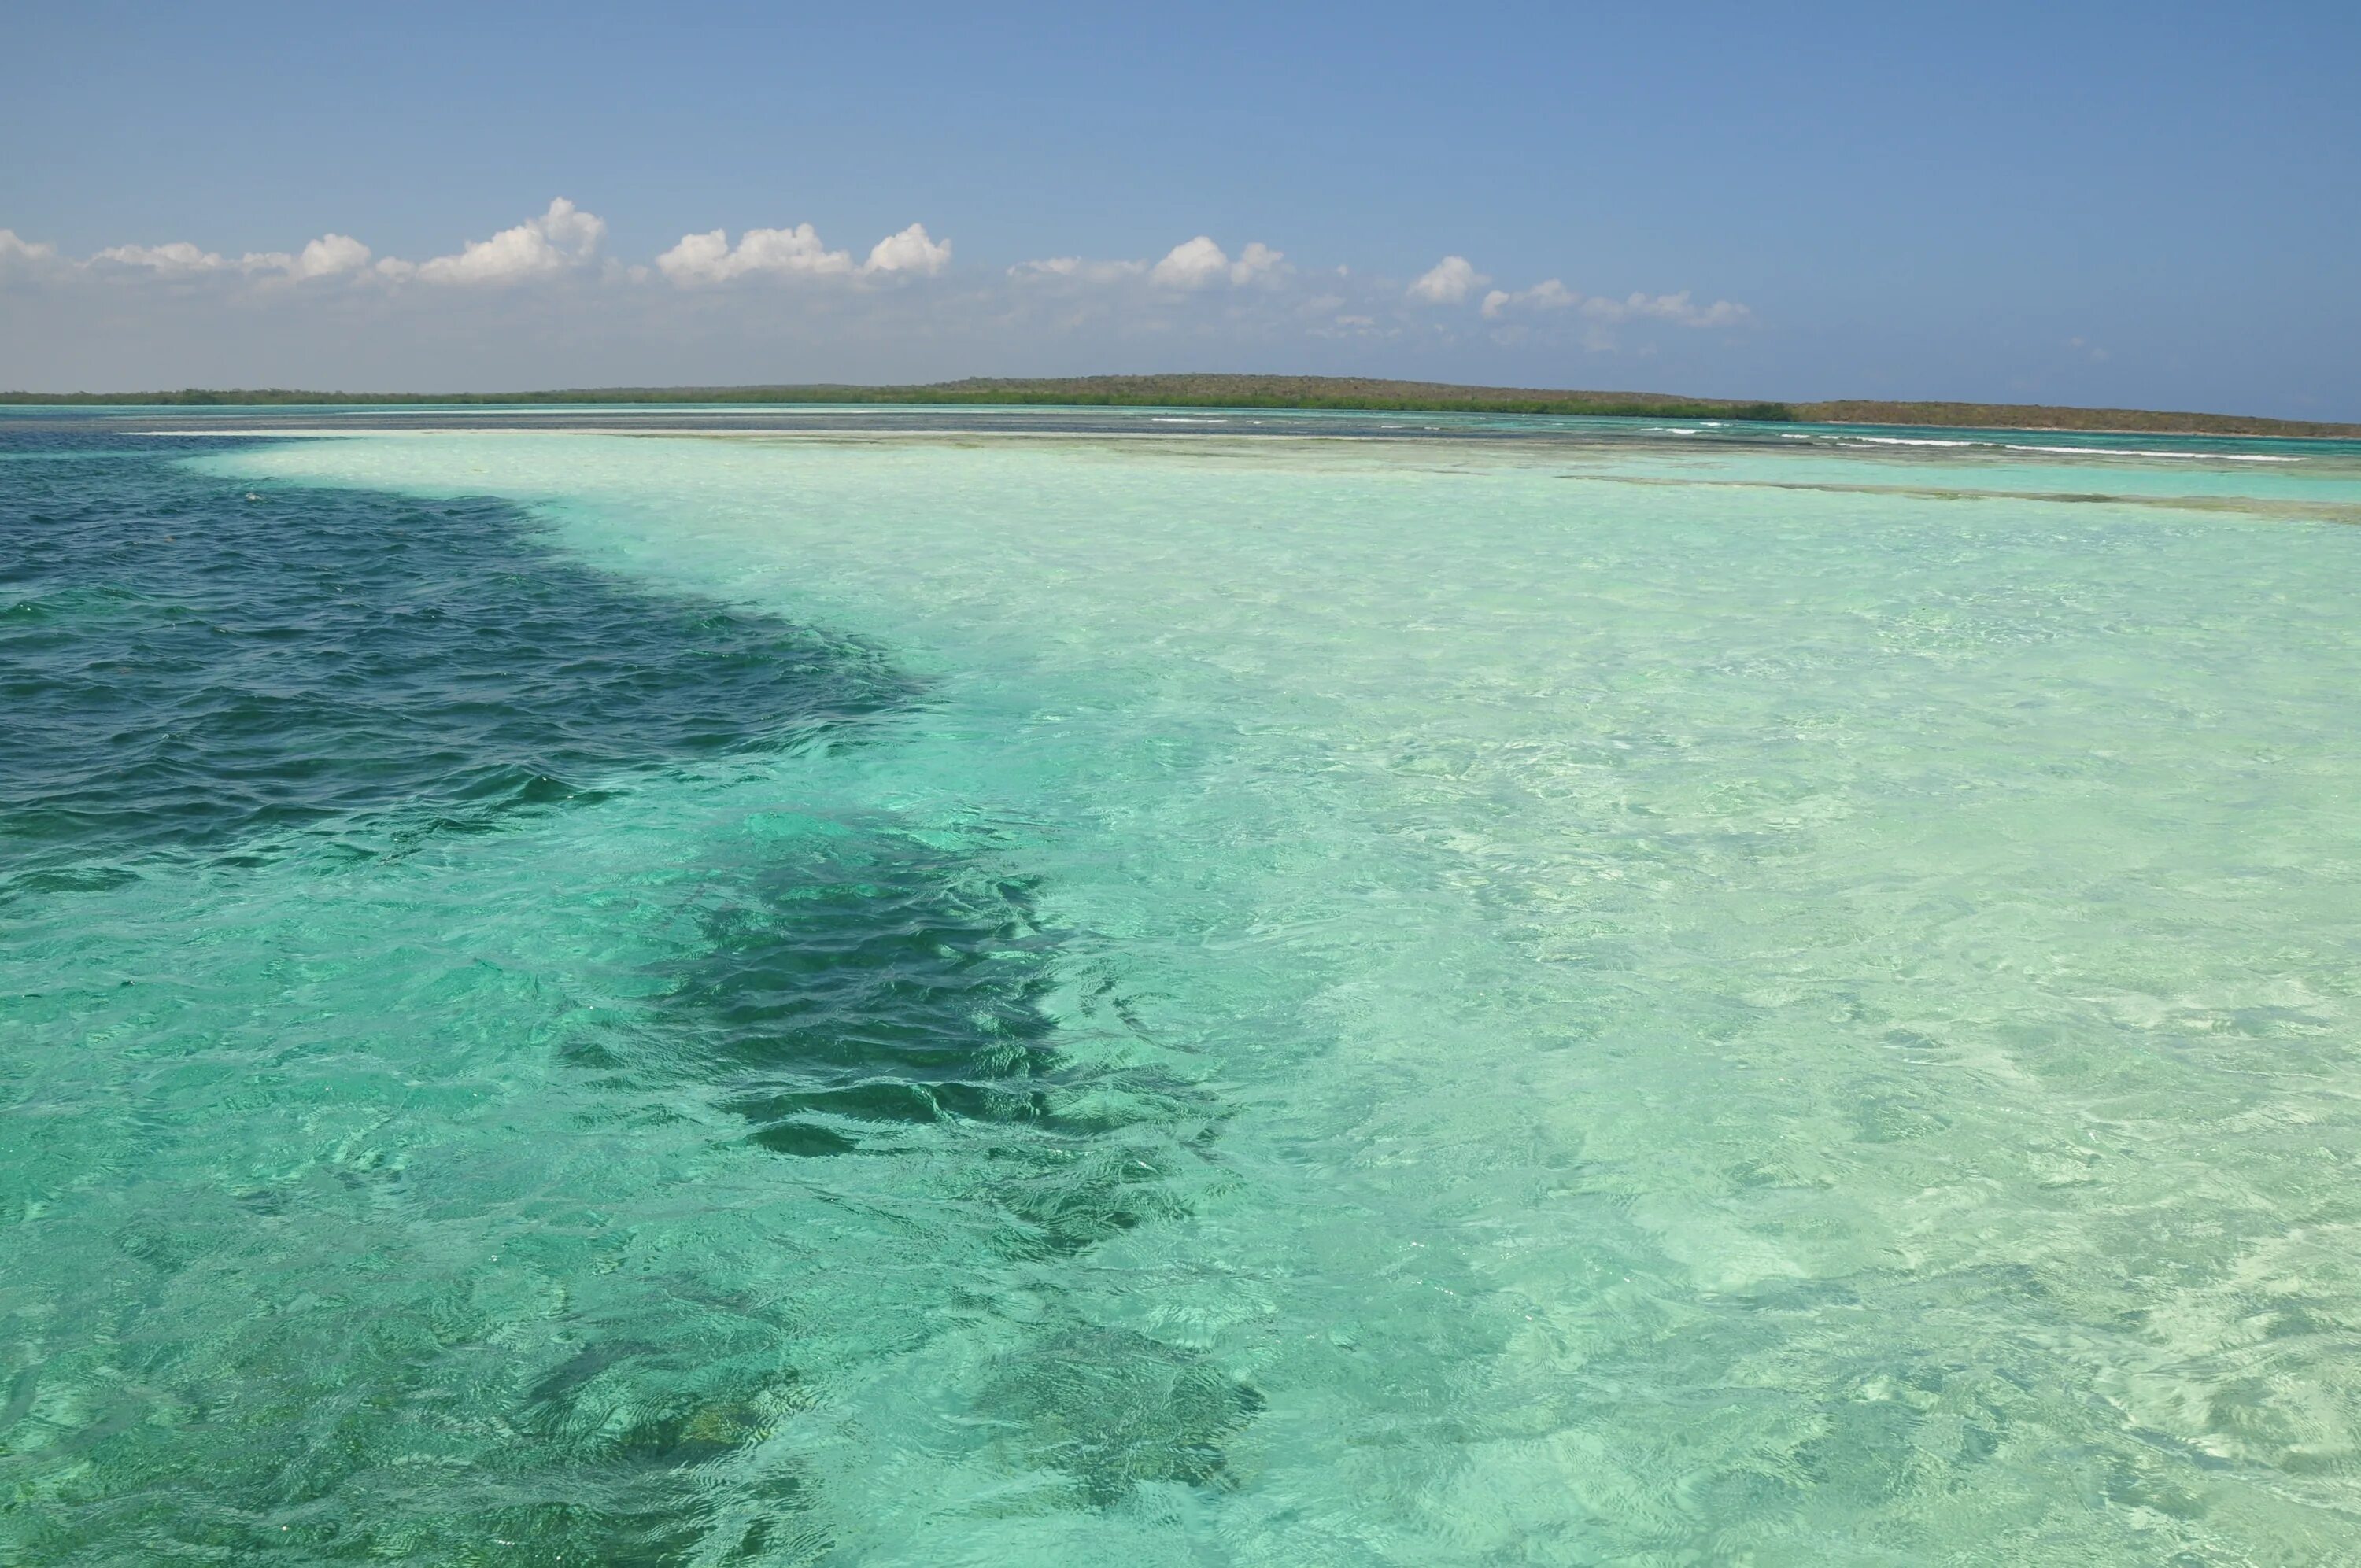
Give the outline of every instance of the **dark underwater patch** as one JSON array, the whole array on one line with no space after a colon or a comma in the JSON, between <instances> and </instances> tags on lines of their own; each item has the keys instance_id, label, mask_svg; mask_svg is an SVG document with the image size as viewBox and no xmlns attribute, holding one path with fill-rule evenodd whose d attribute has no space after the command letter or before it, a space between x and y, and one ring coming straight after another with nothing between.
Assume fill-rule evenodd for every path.
<instances>
[{"instance_id":1,"label":"dark underwater patch","mask_svg":"<svg viewBox=\"0 0 2361 1568\"><path fill-rule=\"evenodd\" d=\"M625 770L849 735L917 695L915 684L859 641L719 606L641 591L549 553L529 514L496 499L431 502L366 491L245 487L186 470L163 451L123 451L120 438L0 429L0 703L8 714L8 744L0 750L0 828L9 890L64 891L118 879L122 866L159 851L233 856L287 828L368 833L399 817L392 841L487 828L511 811L564 805ZM5 462L36 443L55 460Z\"/></svg>"},{"instance_id":2,"label":"dark underwater patch","mask_svg":"<svg viewBox=\"0 0 2361 1568\"><path fill-rule=\"evenodd\" d=\"M1200 1091L1155 1068L1077 1058L1062 1047L1045 1006L1064 936L1043 923L1030 880L993 874L989 857L939 849L885 822L839 824L784 841L799 847L776 861L708 886L694 915L703 941L660 1008L673 1069L706 1078L718 1102L752 1123L749 1141L780 1155L805 1158L961 1152L974 1179L957 1198L990 1208L998 1250L1038 1259L1071 1255L1148 1220L1180 1212L1170 1180L1175 1129L1214 1120Z\"/></svg>"},{"instance_id":3,"label":"dark underwater patch","mask_svg":"<svg viewBox=\"0 0 2361 1568\"><path fill-rule=\"evenodd\" d=\"M749 1122L748 1142L794 1162L908 1159L915 1182L969 1215L977 1238L1005 1259L1049 1264L1075 1257L1136 1226L1185 1214L1191 1168L1202 1169L1221 1113L1204 1091L1152 1059L1121 1061L1063 1038L1048 1005L1073 937L1047 921L1033 880L994 873L1003 851L988 840L950 850L884 820L835 821L773 839L780 858L708 884L694 913L697 956L672 973L644 1067L620 1056L601 1063L625 1082L641 1072L702 1077L716 1102ZM987 1369L974 1398L998 1462L1067 1476L1076 1505L1111 1507L1143 1482L1231 1488L1228 1440L1263 1408L1261 1397L1196 1352L1131 1332L1070 1320L1029 1328L1025 1347ZM1131 1025L1110 981L1082 1010Z\"/></svg>"}]
</instances>

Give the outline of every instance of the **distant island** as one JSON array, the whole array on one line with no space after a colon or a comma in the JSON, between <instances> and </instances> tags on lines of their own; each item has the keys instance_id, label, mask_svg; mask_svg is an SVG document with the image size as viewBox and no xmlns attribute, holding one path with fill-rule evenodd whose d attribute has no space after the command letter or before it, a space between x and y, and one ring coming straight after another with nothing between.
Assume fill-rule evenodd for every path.
<instances>
[{"instance_id":1,"label":"distant island","mask_svg":"<svg viewBox=\"0 0 2361 1568\"><path fill-rule=\"evenodd\" d=\"M1849 400L1812 402L1747 401L1642 392L1515 389L1344 377L1184 374L1038 378L972 378L921 385L816 384L739 387L609 388L485 393L358 393L265 389L101 393L0 392L0 405L272 406L308 405L496 405L658 403L785 404L859 403L1182 407L1555 414L1972 428L2279 437L2361 438L2361 425L2219 414L2034 405Z\"/></svg>"}]
</instances>

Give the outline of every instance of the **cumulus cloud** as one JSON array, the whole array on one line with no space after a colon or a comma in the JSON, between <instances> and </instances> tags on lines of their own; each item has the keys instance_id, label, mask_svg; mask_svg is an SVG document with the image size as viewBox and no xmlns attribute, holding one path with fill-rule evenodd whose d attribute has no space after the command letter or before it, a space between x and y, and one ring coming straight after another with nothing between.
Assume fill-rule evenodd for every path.
<instances>
[{"instance_id":1,"label":"cumulus cloud","mask_svg":"<svg viewBox=\"0 0 2361 1568\"><path fill-rule=\"evenodd\" d=\"M497 234L489 239L468 242L459 253L413 264L390 258L377 264L379 275L397 280L413 278L431 283L463 286L498 286L559 274L593 259L605 234L605 222L561 197L553 201L545 214Z\"/></svg>"},{"instance_id":2,"label":"cumulus cloud","mask_svg":"<svg viewBox=\"0 0 2361 1568\"><path fill-rule=\"evenodd\" d=\"M292 260L287 270L298 280L335 276L361 271L369 266L371 248L353 237L330 232L309 242Z\"/></svg>"},{"instance_id":3,"label":"cumulus cloud","mask_svg":"<svg viewBox=\"0 0 2361 1568\"><path fill-rule=\"evenodd\" d=\"M749 276L939 275L949 265L953 252L950 240L935 240L921 223L880 240L857 269L849 251L828 249L811 223L790 227L746 230L733 247L723 228L684 236L675 246L656 258L656 268L677 285L695 286L717 284Z\"/></svg>"},{"instance_id":4,"label":"cumulus cloud","mask_svg":"<svg viewBox=\"0 0 2361 1568\"><path fill-rule=\"evenodd\" d=\"M1224 281L1241 286L1261 280L1275 278L1285 273L1284 254L1260 242L1250 242L1235 262L1211 236L1201 235L1176 247L1148 271L1151 281L1162 287L1181 290L1197 290Z\"/></svg>"},{"instance_id":5,"label":"cumulus cloud","mask_svg":"<svg viewBox=\"0 0 2361 1568\"><path fill-rule=\"evenodd\" d=\"M1490 277L1480 273L1464 256L1449 255L1411 284L1408 293L1411 298L1433 304L1456 304L1464 302L1472 291L1490 282Z\"/></svg>"},{"instance_id":6,"label":"cumulus cloud","mask_svg":"<svg viewBox=\"0 0 2361 1568\"><path fill-rule=\"evenodd\" d=\"M933 241L923 225L915 222L906 229L879 241L872 250L862 270L871 273L911 273L926 276L939 275L949 266L953 249L949 240Z\"/></svg>"},{"instance_id":7,"label":"cumulus cloud","mask_svg":"<svg viewBox=\"0 0 2361 1568\"><path fill-rule=\"evenodd\" d=\"M1151 281L1162 287L1180 289L1199 289L1227 276L1231 262L1222 247L1207 236L1200 236L1173 247L1150 271Z\"/></svg>"},{"instance_id":8,"label":"cumulus cloud","mask_svg":"<svg viewBox=\"0 0 2361 1568\"><path fill-rule=\"evenodd\" d=\"M1286 264L1284 253L1272 248L1260 242L1250 242L1240 256L1230 267L1231 282L1242 286L1265 280L1275 280L1290 270Z\"/></svg>"},{"instance_id":9,"label":"cumulus cloud","mask_svg":"<svg viewBox=\"0 0 2361 1568\"><path fill-rule=\"evenodd\" d=\"M1487 293L1482 302L1480 313L1488 319L1499 319L1512 310L1521 308L1555 310L1570 308L1580 302L1581 297L1556 279L1550 279L1529 289L1512 293L1496 289Z\"/></svg>"},{"instance_id":10,"label":"cumulus cloud","mask_svg":"<svg viewBox=\"0 0 2361 1568\"><path fill-rule=\"evenodd\" d=\"M790 228L747 229L734 248L722 229L684 236L675 246L656 258L656 266L667 278L681 285L714 284L753 274L804 275L843 275L854 270L850 252L826 248L813 225L807 223Z\"/></svg>"}]
</instances>

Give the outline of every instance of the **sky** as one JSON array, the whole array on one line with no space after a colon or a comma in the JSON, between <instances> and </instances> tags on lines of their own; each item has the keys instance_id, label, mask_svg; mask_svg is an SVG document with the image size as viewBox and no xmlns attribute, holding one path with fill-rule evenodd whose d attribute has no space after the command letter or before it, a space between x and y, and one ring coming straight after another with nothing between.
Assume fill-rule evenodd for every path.
<instances>
[{"instance_id":1,"label":"sky","mask_svg":"<svg viewBox=\"0 0 2361 1568\"><path fill-rule=\"evenodd\" d=\"M1217 370L1366 375L1767 398L1926 398L2166 407L2361 421L2361 5L941 5L83 4L16 9L0 47L0 389L126 389L197 385L436 390Z\"/></svg>"}]
</instances>

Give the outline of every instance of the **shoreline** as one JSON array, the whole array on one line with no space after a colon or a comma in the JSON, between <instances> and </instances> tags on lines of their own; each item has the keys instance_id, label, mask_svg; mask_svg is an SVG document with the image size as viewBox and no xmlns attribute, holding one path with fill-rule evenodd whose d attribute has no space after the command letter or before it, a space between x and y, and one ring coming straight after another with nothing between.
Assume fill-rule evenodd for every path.
<instances>
[{"instance_id":1,"label":"shoreline","mask_svg":"<svg viewBox=\"0 0 2361 1568\"><path fill-rule=\"evenodd\" d=\"M1743 400L1651 392L1507 388L1337 377L1157 375L1027 379L972 378L940 383L869 386L831 383L723 387L613 387L490 392L357 392L279 389L193 389L130 392L0 392L0 407L236 409L319 407L396 409L662 406L756 408L869 406L1217 410L1237 412L1340 412L1518 415L1713 421L1728 423L2131 436L2183 436L2262 440L2361 440L2361 422L2304 421L2245 415L2051 405L1851 400L1801 401Z\"/></svg>"}]
</instances>

